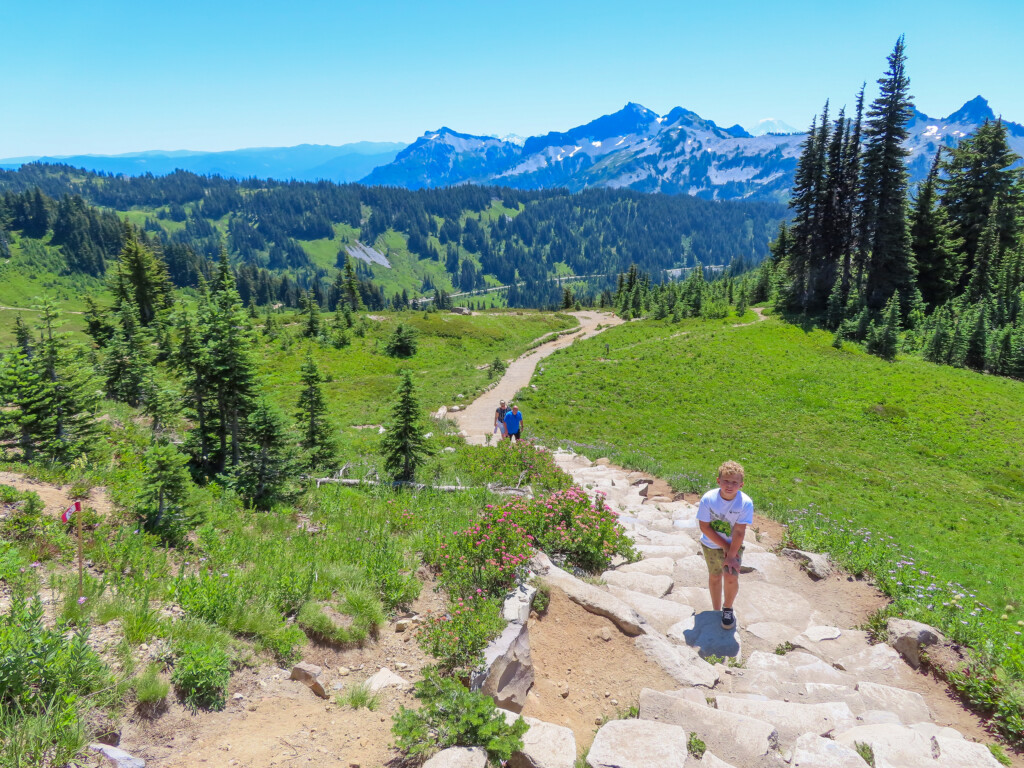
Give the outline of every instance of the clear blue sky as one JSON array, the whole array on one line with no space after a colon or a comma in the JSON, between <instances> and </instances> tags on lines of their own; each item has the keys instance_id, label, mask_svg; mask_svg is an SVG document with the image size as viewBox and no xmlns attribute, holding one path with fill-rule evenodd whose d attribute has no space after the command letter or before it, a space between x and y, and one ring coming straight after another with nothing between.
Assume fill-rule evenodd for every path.
<instances>
[{"instance_id":1,"label":"clear blue sky","mask_svg":"<svg viewBox=\"0 0 1024 768\"><path fill-rule=\"evenodd\" d=\"M980 93L1006 118L1024 123L1024 48L1020 41L1024 12L1022 0L945 1L861 0L855 3L686 0L523 2L295 0L262 4L232 0L116 1L27 3L10 1L0 4L0 73L0 157L40 154L113 153L154 149L214 150L307 143L339 144L358 140L407 141L443 125L468 133L529 135L567 129L635 101L663 114L678 104L726 126L774 116L802 129L828 96L834 105L850 104L862 80L874 85L898 34L906 34L909 72L917 107L930 115L945 115Z\"/></svg>"}]
</instances>

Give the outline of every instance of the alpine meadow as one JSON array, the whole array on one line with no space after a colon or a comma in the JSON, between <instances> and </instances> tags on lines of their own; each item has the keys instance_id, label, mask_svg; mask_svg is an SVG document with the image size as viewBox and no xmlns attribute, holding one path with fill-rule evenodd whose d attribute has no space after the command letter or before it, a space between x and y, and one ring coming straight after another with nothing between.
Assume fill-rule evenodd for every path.
<instances>
[{"instance_id":1,"label":"alpine meadow","mask_svg":"<svg viewBox=\"0 0 1024 768\"><path fill-rule=\"evenodd\" d=\"M899 36L875 91L862 87L848 110L828 100L806 132L754 136L678 108L662 117L636 104L573 129L520 140L435 131L409 145L379 142L340 166L326 146L304 147L291 180L245 174L250 155L293 169L279 153L193 153L190 163L238 163L222 175L197 173L141 153L105 161L116 173L45 158L0 166L0 768L124 765L291 765L291 760L350 766L627 766L1024 765L1024 189L1019 125L995 116L983 101L941 127L914 107L907 47ZM725 461L742 463L740 481L758 513L751 525L727 524L740 583L735 625L709 608L708 583L722 578L700 538L708 496ZM505 436L505 404L522 412L520 439Z\"/></svg>"}]
</instances>

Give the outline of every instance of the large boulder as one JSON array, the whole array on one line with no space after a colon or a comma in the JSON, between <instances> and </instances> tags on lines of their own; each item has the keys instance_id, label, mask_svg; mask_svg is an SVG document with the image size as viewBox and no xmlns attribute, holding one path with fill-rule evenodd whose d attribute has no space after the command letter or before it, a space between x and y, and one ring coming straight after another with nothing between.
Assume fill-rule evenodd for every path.
<instances>
[{"instance_id":1,"label":"large boulder","mask_svg":"<svg viewBox=\"0 0 1024 768\"><path fill-rule=\"evenodd\" d=\"M943 635L932 627L919 622L903 619L891 618L886 622L890 645L916 670L920 665L920 649L944 642Z\"/></svg>"},{"instance_id":2,"label":"large boulder","mask_svg":"<svg viewBox=\"0 0 1024 768\"><path fill-rule=\"evenodd\" d=\"M591 613L609 618L624 634L635 636L642 634L644 621L632 608L608 592L595 586L585 583L552 564L549 558L543 553L537 553L531 562L531 569L544 579L546 583L562 590L568 598Z\"/></svg>"},{"instance_id":3,"label":"large boulder","mask_svg":"<svg viewBox=\"0 0 1024 768\"><path fill-rule=\"evenodd\" d=\"M477 747L470 748L462 747L453 747L441 751L424 763L423 768L486 768L487 762L487 753L483 748Z\"/></svg>"},{"instance_id":4,"label":"large boulder","mask_svg":"<svg viewBox=\"0 0 1024 768\"><path fill-rule=\"evenodd\" d=\"M526 702L526 698L535 678L531 654L528 628L526 624L510 623L496 640L492 641L485 650L484 668L472 674L470 687L492 697L498 706L517 712L521 711Z\"/></svg>"},{"instance_id":5,"label":"large boulder","mask_svg":"<svg viewBox=\"0 0 1024 768\"><path fill-rule=\"evenodd\" d=\"M506 621L525 624L528 620L533 599L537 591L536 587L526 584L520 584L506 599L503 605L503 617Z\"/></svg>"},{"instance_id":6,"label":"large boulder","mask_svg":"<svg viewBox=\"0 0 1024 768\"><path fill-rule=\"evenodd\" d=\"M586 759L586 764L591 768L678 768L684 768L688 758L687 744L689 735L684 728L674 725L638 719L612 720L599 729Z\"/></svg>"},{"instance_id":7,"label":"large boulder","mask_svg":"<svg viewBox=\"0 0 1024 768\"><path fill-rule=\"evenodd\" d=\"M642 720L650 719L683 727L697 735L716 755L745 764L755 762L778 747L778 732L772 724L749 717L718 709L644 688L641 693L639 704L639 713Z\"/></svg>"}]
</instances>

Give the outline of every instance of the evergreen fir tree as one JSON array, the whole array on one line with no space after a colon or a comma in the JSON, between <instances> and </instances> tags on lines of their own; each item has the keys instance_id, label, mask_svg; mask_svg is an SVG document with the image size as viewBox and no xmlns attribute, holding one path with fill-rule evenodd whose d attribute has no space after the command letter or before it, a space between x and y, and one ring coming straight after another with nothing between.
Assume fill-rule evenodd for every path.
<instances>
[{"instance_id":1,"label":"evergreen fir tree","mask_svg":"<svg viewBox=\"0 0 1024 768\"><path fill-rule=\"evenodd\" d=\"M914 277L907 221L907 193L908 189L906 159L910 152L903 146L909 134L906 126L914 114L905 67L904 39L901 35L888 59L889 67L884 77L879 80L880 94L868 110L863 158L862 187L863 211L862 236L870 252L865 299L870 308L881 308L895 291L907 296Z\"/></svg>"},{"instance_id":2,"label":"evergreen fir tree","mask_svg":"<svg viewBox=\"0 0 1024 768\"><path fill-rule=\"evenodd\" d=\"M898 294L893 293L887 302L882 315L882 321L880 325L875 327L873 333L869 332L868 345L868 352L890 361L894 360L898 349L898 344L901 321L901 310Z\"/></svg>"},{"instance_id":3,"label":"evergreen fir tree","mask_svg":"<svg viewBox=\"0 0 1024 768\"><path fill-rule=\"evenodd\" d=\"M408 358L415 354L418 347L415 328L399 323L385 345L385 351L389 356L401 358Z\"/></svg>"},{"instance_id":4,"label":"evergreen fir tree","mask_svg":"<svg viewBox=\"0 0 1024 768\"><path fill-rule=\"evenodd\" d=\"M130 295L138 308L139 318L143 325L150 325L159 310L169 308L172 303L171 283L166 265L161 258L140 241L134 228L130 223L125 222L122 235L123 245L119 257L115 279L112 285L118 307Z\"/></svg>"},{"instance_id":5,"label":"evergreen fir tree","mask_svg":"<svg viewBox=\"0 0 1024 768\"><path fill-rule=\"evenodd\" d=\"M216 278L212 286L205 310L200 316L209 377L219 413L217 424L219 443L219 473L236 466L240 460L244 425L254 400L256 368L243 309L227 259L226 253L222 248Z\"/></svg>"},{"instance_id":6,"label":"evergreen fir tree","mask_svg":"<svg viewBox=\"0 0 1024 768\"><path fill-rule=\"evenodd\" d=\"M232 470L229 483L247 502L258 509L268 509L276 502L285 501L292 496L292 482L296 469L296 461L291 447L284 417L264 396L256 401L254 408L246 419L245 440L241 448L239 460Z\"/></svg>"},{"instance_id":7,"label":"evergreen fir tree","mask_svg":"<svg viewBox=\"0 0 1024 768\"><path fill-rule=\"evenodd\" d=\"M302 301L302 313L304 316L302 333L304 337L313 338L317 338L321 332L321 327L320 306L316 299L312 290L308 290L303 294Z\"/></svg>"},{"instance_id":8,"label":"evergreen fir tree","mask_svg":"<svg viewBox=\"0 0 1024 768\"><path fill-rule=\"evenodd\" d=\"M21 350L27 358L31 359L34 354L34 349L31 332L19 313L15 319L14 335L16 347Z\"/></svg>"},{"instance_id":9,"label":"evergreen fir tree","mask_svg":"<svg viewBox=\"0 0 1024 768\"><path fill-rule=\"evenodd\" d=\"M356 312L363 310L365 307L361 297L358 278L350 256L346 253L344 264L344 292L343 299L351 311Z\"/></svg>"},{"instance_id":10,"label":"evergreen fir tree","mask_svg":"<svg viewBox=\"0 0 1024 768\"><path fill-rule=\"evenodd\" d=\"M146 386L152 377L152 360L148 335L142 327L137 309L132 295L128 294L122 300L117 315L118 321L114 334L108 345L103 367L107 396L135 407L141 404L146 395Z\"/></svg>"},{"instance_id":11,"label":"evergreen fir tree","mask_svg":"<svg viewBox=\"0 0 1024 768\"><path fill-rule=\"evenodd\" d=\"M918 188L911 215L910 229L912 250L917 268L917 283L926 304L932 307L940 305L952 297L960 276L962 266L958 252L963 241L955 237L944 206L938 205L938 178L942 152L941 148L936 154L928 175Z\"/></svg>"},{"instance_id":12,"label":"evergreen fir tree","mask_svg":"<svg viewBox=\"0 0 1024 768\"><path fill-rule=\"evenodd\" d=\"M414 481L416 470L431 453L420 425L420 410L411 376L408 372L404 372L396 395L397 399L393 408L391 420L381 441L381 451L386 472L399 481Z\"/></svg>"},{"instance_id":13,"label":"evergreen fir tree","mask_svg":"<svg viewBox=\"0 0 1024 768\"><path fill-rule=\"evenodd\" d=\"M1024 190L1021 169L1012 167L1020 158L1009 148L1006 125L998 121L987 121L972 135L967 137L947 153L947 159L943 165L944 176L941 199L957 238L962 240L964 257L964 283L973 272L984 229L988 226L994 206L999 202L1002 206L1001 214L996 221L999 250L1013 246L1019 227L1016 212L1021 209Z\"/></svg>"},{"instance_id":14,"label":"evergreen fir tree","mask_svg":"<svg viewBox=\"0 0 1024 768\"><path fill-rule=\"evenodd\" d=\"M51 442L55 433L55 421L50 383L44 377L40 366L31 360L19 349L0 357L0 442L17 447L24 461L31 462L39 455L45 456L50 453Z\"/></svg>"},{"instance_id":15,"label":"evergreen fir tree","mask_svg":"<svg viewBox=\"0 0 1024 768\"><path fill-rule=\"evenodd\" d=\"M296 421L302 436L300 444L307 457L306 467L312 470L331 467L334 463L337 447L327 416L328 411L322 385L323 377L310 352L308 352L301 370L302 389L297 404Z\"/></svg>"},{"instance_id":16,"label":"evergreen fir tree","mask_svg":"<svg viewBox=\"0 0 1024 768\"><path fill-rule=\"evenodd\" d=\"M185 521L184 506L192 485L186 466L189 458L178 451L176 447L168 443L156 443L145 453L142 497L137 507L137 514L144 529L172 542L181 540Z\"/></svg>"},{"instance_id":17,"label":"evergreen fir tree","mask_svg":"<svg viewBox=\"0 0 1024 768\"><path fill-rule=\"evenodd\" d=\"M988 299L993 294L993 278L999 256L999 203L992 206L987 223L978 242L978 247L974 257L974 264L965 293L967 301L973 303Z\"/></svg>"},{"instance_id":18,"label":"evergreen fir tree","mask_svg":"<svg viewBox=\"0 0 1024 768\"><path fill-rule=\"evenodd\" d=\"M963 363L966 367L979 371L984 370L989 341L988 307L987 302L979 305L975 308L972 315L969 333L966 340L966 348Z\"/></svg>"},{"instance_id":19,"label":"evergreen fir tree","mask_svg":"<svg viewBox=\"0 0 1024 768\"><path fill-rule=\"evenodd\" d=\"M85 300L86 306L85 316L87 324L86 332L98 347L105 347L114 334L115 328L107 319L107 314L97 304L92 296L87 296Z\"/></svg>"}]
</instances>

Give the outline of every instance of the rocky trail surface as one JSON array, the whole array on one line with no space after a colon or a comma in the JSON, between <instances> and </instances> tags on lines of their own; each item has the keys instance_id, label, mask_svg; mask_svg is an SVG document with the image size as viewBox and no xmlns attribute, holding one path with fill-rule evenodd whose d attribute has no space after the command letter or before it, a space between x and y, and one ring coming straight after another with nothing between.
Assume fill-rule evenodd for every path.
<instances>
[{"instance_id":1,"label":"rocky trail surface","mask_svg":"<svg viewBox=\"0 0 1024 768\"><path fill-rule=\"evenodd\" d=\"M788 551L792 557L772 552L769 537L778 526L762 519L755 524L765 535L748 532L737 607L738 631L721 630L720 613L712 611L694 504L666 493L666 486L645 475L559 451L555 460L591 495L601 494L630 534L644 559L605 572L600 588L576 579L539 555L534 569L572 600L606 616L676 682L673 687L640 691L638 719L612 720L598 729L586 761L593 768L637 768L653 766L732 766L736 768L863 768L867 763L858 751L872 753L875 768L996 768L999 764L981 740L990 741L978 721L952 701L943 685L915 671L893 646L870 643L866 632L852 628L883 601L869 586L832 570L827 558ZM918 640L913 623L893 621L889 629L896 646L913 659ZM701 759L687 752L692 734L708 747Z\"/></svg>"}]
</instances>

